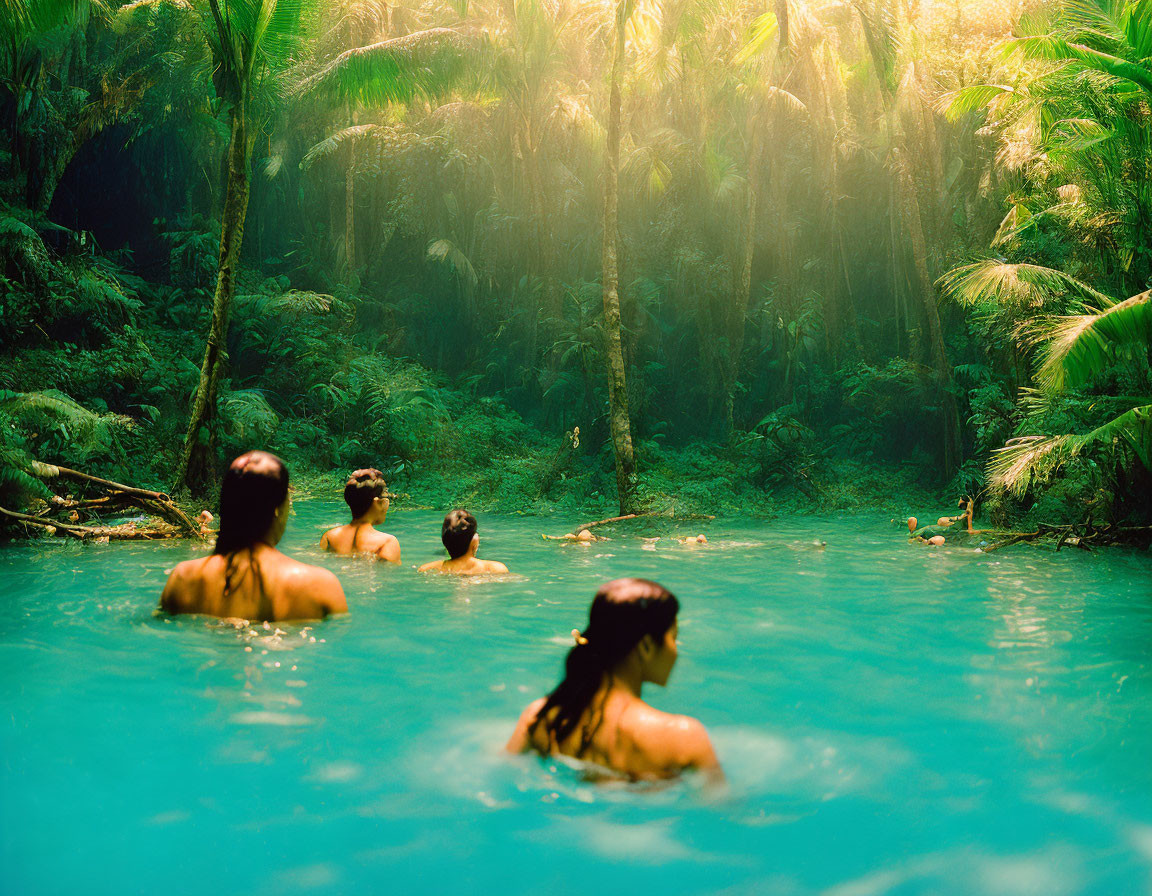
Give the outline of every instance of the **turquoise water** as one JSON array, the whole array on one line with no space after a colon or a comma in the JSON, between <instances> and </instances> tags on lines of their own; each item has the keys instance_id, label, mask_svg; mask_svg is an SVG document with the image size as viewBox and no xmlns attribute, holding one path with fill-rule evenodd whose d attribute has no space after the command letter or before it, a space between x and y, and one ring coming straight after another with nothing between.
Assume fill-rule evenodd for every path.
<instances>
[{"instance_id":1,"label":"turquoise water","mask_svg":"<svg viewBox=\"0 0 1152 896\"><path fill-rule=\"evenodd\" d=\"M298 503L284 547L338 572L348 594L352 615L318 625L238 630L201 619L168 620L152 614L167 568L197 552L186 544L84 546L56 541L0 547L0 892L7 894L226 894L503 892L561 894L652 889L663 894L1044 894L1123 894L1152 892L1152 558L1145 553L1011 550L992 555L912 547L887 519L707 524L709 549L618 539L587 546L542 543L538 533L564 531L566 523L522 517L481 517L482 556L506 561L517 574L502 582L418 576L412 566L437 556L439 513L395 513L387 526L403 543L405 569L322 556L313 546L324 526L343 519L337 503ZM726 794L711 797L687 782L658 788L587 783L563 764L501 756L500 749L523 705L555 683L572 627L582 625L596 585L622 573L656 578L681 597L681 657L668 688L645 693L656 706L701 717L710 730L730 782Z\"/></svg>"}]
</instances>

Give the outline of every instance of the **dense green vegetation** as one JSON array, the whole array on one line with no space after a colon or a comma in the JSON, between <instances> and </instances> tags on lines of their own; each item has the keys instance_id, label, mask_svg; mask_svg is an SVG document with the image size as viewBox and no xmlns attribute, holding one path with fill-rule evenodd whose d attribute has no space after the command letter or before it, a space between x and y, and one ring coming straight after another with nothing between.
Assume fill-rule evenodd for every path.
<instances>
[{"instance_id":1,"label":"dense green vegetation","mask_svg":"<svg viewBox=\"0 0 1152 896\"><path fill-rule=\"evenodd\" d=\"M673 507L696 512L882 506L985 491L997 519L1148 521L1152 460L1152 127L1152 0L1052 3L784 0L759 5L727 0L471 3L274 0L12 1L0 14L0 505L12 508L44 492L33 461L81 466L108 477L205 496L227 457L258 444L329 485L357 466L379 466L420 505L459 502L500 509Z\"/></svg>"}]
</instances>

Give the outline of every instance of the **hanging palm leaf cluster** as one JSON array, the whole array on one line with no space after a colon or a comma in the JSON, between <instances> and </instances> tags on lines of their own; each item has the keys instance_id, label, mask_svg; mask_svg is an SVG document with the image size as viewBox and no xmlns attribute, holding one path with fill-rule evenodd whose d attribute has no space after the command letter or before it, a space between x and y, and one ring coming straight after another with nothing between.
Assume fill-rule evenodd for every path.
<instances>
[{"instance_id":1,"label":"hanging palm leaf cluster","mask_svg":"<svg viewBox=\"0 0 1152 896\"><path fill-rule=\"evenodd\" d=\"M1064 233L1081 240L1083 269L1101 272L1102 279L1118 287L1146 285L1152 275L1152 246L1146 237L1152 217L1152 191L1146 176L1125 183L1116 172L1147 167L1149 144L1148 114L1152 98L1152 1L1059 4L1051 15L1031 22L1033 30L1003 45L1005 83L976 84L957 91L948 98L949 113L956 119L984 112L1001 142L997 163L1006 169L1027 174L1038 187L1030 198L1014 200L994 240L995 247L1022 254L1047 233ZM1002 317L1023 312L1027 325L1015 329L1023 353L1036 356L1033 381L1042 399L1025 402L1020 435L993 456L989 468L992 484L1017 495L1048 480L1071 460L1087 452L1152 471L1152 405L1139 405L1081 434L1037 435L1053 399L1092 383L1119 362L1128 360L1146 369L1152 344L1152 294L1143 292L1118 302L1103 291L1064 271L1034 263L988 259L955 268L940 281L945 293L964 305L982 307ZM1063 303L1072 313L1052 313Z\"/></svg>"}]
</instances>

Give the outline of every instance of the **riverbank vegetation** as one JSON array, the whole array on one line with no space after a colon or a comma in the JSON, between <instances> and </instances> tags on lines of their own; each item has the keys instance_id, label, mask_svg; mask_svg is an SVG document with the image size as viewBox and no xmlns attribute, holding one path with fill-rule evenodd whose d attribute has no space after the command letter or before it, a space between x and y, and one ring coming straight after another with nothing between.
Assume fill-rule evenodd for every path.
<instances>
[{"instance_id":1,"label":"riverbank vegetation","mask_svg":"<svg viewBox=\"0 0 1152 896\"><path fill-rule=\"evenodd\" d=\"M14 1L0 15L0 123L0 505L14 509L48 495L36 463L85 469L105 478L207 501L224 461L253 444L279 453L306 479L333 483L355 467L377 466L417 504L528 510L739 512L860 509L980 493L997 524L1148 523L1152 479L1152 62L1152 0L1050 3L895 0L701 0L472 3L274 0Z\"/></svg>"}]
</instances>

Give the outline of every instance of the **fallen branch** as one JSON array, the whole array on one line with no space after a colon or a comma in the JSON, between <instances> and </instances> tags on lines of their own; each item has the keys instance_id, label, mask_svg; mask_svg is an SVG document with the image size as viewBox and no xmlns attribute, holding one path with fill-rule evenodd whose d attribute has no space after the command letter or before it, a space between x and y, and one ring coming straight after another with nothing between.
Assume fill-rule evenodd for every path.
<instances>
[{"instance_id":1,"label":"fallen branch","mask_svg":"<svg viewBox=\"0 0 1152 896\"><path fill-rule=\"evenodd\" d=\"M69 468L35 462L30 470L38 477L46 480L63 479L96 486L110 493L102 497L76 501L55 497L50 501L54 506L64 509L91 509L102 504L123 504L136 507L154 514L165 520L177 530L182 530L184 534L198 537L202 535L200 526L192 521L166 493L141 489L97 477ZM116 529L120 527L105 527Z\"/></svg>"},{"instance_id":2,"label":"fallen branch","mask_svg":"<svg viewBox=\"0 0 1152 896\"><path fill-rule=\"evenodd\" d=\"M1003 541L985 546L982 550L985 553L990 553L1012 545L1038 537L1041 533L1038 531L1031 533L1018 533L1011 537Z\"/></svg>"},{"instance_id":3,"label":"fallen branch","mask_svg":"<svg viewBox=\"0 0 1152 896\"><path fill-rule=\"evenodd\" d=\"M0 507L0 514L17 521L26 526L32 526L44 530L51 535L59 533L81 540L153 540L173 537L179 534L179 530L170 524L162 524L143 527L128 523L117 526L89 526L51 521Z\"/></svg>"},{"instance_id":4,"label":"fallen branch","mask_svg":"<svg viewBox=\"0 0 1152 896\"><path fill-rule=\"evenodd\" d=\"M601 520L581 525L575 528L577 532L584 529L590 529L599 526L611 523L629 520L637 518L655 515L655 512L647 512L630 514Z\"/></svg>"}]
</instances>

